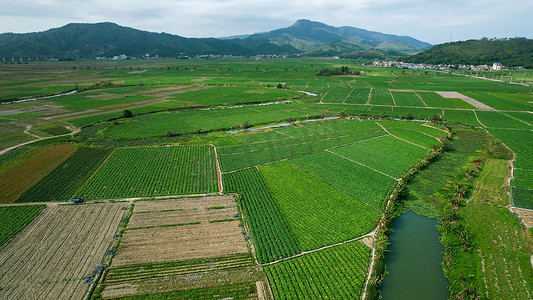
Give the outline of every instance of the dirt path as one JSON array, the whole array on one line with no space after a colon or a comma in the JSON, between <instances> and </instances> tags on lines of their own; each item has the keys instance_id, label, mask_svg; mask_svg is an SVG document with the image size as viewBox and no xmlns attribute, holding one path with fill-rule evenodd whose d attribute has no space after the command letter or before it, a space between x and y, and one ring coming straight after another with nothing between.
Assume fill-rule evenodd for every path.
<instances>
[{"instance_id":1,"label":"dirt path","mask_svg":"<svg viewBox=\"0 0 533 300\"><path fill-rule=\"evenodd\" d=\"M76 128L73 132L65 134L48 137L39 137L38 139L31 141L26 142L0 150L0 155L2 155L11 151L17 148L30 144L43 140L59 137L73 135L78 133L81 132L81 128Z\"/></svg>"},{"instance_id":2,"label":"dirt path","mask_svg":"<svg viewBox=\"0 0 533 300\"><path fill-rule=\"evenodd\" d=\"M376 122L382 129L390 135L400 140L408 143L419 147L424 149L429 150L429 148L425 147L409 141L401 138L392 134L383 126L378 122Z\"/></svg>"},{"instance_id":3,"label":"dirt path","mask_svg":"<svg viewBox=\"0 0 533 300\"><path fill-rule=\"evenodd\" d=\"M274 264L292 259L306 255L312 253L335 247L347 244L352 242L361 241L366 238L373 238L375 235L377 231L378 227L376 227L373 231L365 235L352 239L341 242L334 244L328 245L317 249L306 251L304 251L298 254L271 262L260 265L263 266L269 266Z\"/></svg>"},{"instance_id":4,"label":"dirt path","mask_svg":"<svg viewBox=\"0 0 533 300\"><path fill-rule=\"evenodd\" d=\"M29 132L33 127L33 125L27 125L25 131L24 129L24 134L25 134L29 135L38 139L41 139L42 137Z\"/></svg>"},{"instance_id":5,"label":"dirt path","mask_svg":"<svg viewBox=\"0 0 533 300\"><path fill-rule=\"evenodd\" d=\"M220 167L217 151L217 149L213 144L209 144L213 147L215 156L216 167L217 177L217 181L218 185L219 193L223 193L224 188L223 190L222 173Z\"/></svg>"}]
</instances>

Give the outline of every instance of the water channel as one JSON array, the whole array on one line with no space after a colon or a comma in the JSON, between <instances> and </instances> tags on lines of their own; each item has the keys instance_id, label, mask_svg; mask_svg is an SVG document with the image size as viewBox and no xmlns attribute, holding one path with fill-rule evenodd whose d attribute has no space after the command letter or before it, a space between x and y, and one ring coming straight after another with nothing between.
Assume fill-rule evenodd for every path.
<instances>
[{"instance_id":1,"label":"water channel","mask_svg":"<svg viewBox=\"0 0 533 300\"><path fill-rule=\"evenodd\" d=\"M448 299L448 280L444 277L441 264L443 257L443 245L439 242L440 236L436 228L437 220L418 215L409 210L393 221L393 231L390 235L390 244L387 256L387 269L390 273L385 278L381 286L382 295L385 300L392 299L397 300L410 299Z\"/></svg>"}]
</instances>

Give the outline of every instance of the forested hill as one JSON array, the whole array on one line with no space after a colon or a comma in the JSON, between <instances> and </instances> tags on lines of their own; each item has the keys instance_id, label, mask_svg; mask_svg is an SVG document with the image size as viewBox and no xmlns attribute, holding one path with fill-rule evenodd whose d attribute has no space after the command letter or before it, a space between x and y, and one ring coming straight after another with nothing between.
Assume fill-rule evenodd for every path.
<instances>
[{"instance_id":1,"label":"forested hill","mask_svg":"<svg viewBox=\"0 0 533 300\"><path fill-rule=\"evenodd\" d=\"M149 54L153 56L168 57L203 55L245 55L270 54L316 56L338 56L355 53L356 57L364 56L367 50L371 58L375 58L375 50L393 53L397 56L417 52L430 44L405 36L399 36L374 32L352 27L335 27L307 20L299 20L290 27L259 34L224 39L206 38L187 38L177 35L144 31L109 23L84 24L75 23L41 32L19 34L11 33L0 34L0 58L18 57L22 58L26 57L52 56L68 58L91 58L99 56L113 56L122 54L137 57Z\"/></svg>"},{"instance_id":2,"label":"forested hill","mask_svg":"<svg viewBox=\"0 0 533 300\"><path fill-rule=\"evenodd\" d=\"M440 64L453 64L478 65L491 64L495 62L500 62L504 65L510 67L522 66L526 68L533 68L533 40L524 38L500 39L488 39L484 38L479 40L471 40L448 43L437 45L425 51L412 56L404 57L402 61L417 63Z\"/></svg>"},{"instance_id":3,"label":"forested hill","mask_svg":"<svg viewBox=\"0 0 533 300\"><path fill-rule=\"evenodd\" d=\"M187 38L172 34L143 31L106 22L93 24L72 23L62 27L52 29L42 32L18 34L10 33L0 34L0 56L8 57L41 56L86 57L121 55L134 56L140 56L145 54L158 55L164 57L175 57L181 55L223 54L244 55L251 55L257 53L268 54L293 53L299 51L291 47L278 46L267 41L258 40L246 43L241 41L237 42L212 38Z\"/></svg>"}]
</instances>

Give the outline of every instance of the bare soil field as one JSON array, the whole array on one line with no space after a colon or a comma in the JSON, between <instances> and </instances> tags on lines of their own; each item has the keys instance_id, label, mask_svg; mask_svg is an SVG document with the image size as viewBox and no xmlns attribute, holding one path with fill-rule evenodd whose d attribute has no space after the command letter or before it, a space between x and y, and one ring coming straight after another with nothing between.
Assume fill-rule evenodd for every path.
<instances>
[{"instance_id":1,"label":"bare soil field","mask_svg":"<svg viewBox=\"0 0 533 300\"><path fill-rule=\"evenodd\" d=\"M91 273L96 266L100 264L113 237L124 213L122 208L124 204L119 203L107 204L49 206L34 220L16 236L12 242L6 244L0 248L0 288L0 299L81 299L89 286L84 283L84 277Z\"/></svg>"},{"instance_id":2,"label":"bare soil field","mask_svg":"<svg viewBox=\"0 0 533 300\"><path fill-rule=\"evenodd\" d=\"M237 253L244 253L248 251L239 220L235 218L238 214L237 209L232 197L228 196L215 197L189 198L155 201L142 201L136 202L132 216L127 228L132 230L126 230L116 256L113 260L113 266L144 263L163 262L201 258L215 257ZM150 228L142 227L159 226Z\"/></svg>"}]
</instances>

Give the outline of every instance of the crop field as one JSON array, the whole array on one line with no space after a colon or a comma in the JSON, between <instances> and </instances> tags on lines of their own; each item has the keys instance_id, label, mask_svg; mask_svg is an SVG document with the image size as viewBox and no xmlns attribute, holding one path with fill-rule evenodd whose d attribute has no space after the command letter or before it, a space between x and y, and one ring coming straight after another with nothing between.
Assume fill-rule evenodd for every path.
<instances>
[{"instance_id":1,"label":"crop field","mask_svg":"<svg viewBox=\"0 0 533 300\"><path fill-rule=\"evenodd\" d=\"M170 97L171 100L177 100L191 104L210 106L215 105L226 105L273 101L288 100L299 95L299 93L294 91L274 88L264 88L234 87L215 87L207 89L185 93Z\"/></svg>"},{"instance_id":2,"label":"crop field","mask_svg":"<svg viewBox=\"0 0 533 300\"><path fill-rule=\"evenodd\" d=\"M100 264L113 237L123 214L123 204L114 204L98 204L71 206L49 206L32 222L27 226L9 243L2 247L0 254L0 265L2 269L0 276L0 285L2 289L2 297L8 299L81 299L88 288L84 279L96 266Z\"/></svg>"},{"instance_id":3,"label":"crop field","mask_svg":"<svg viewBox=\"0 0 533 300\"><path fill-rule=\"evenodd\" d=\"M110 154L112 150L106 149L97 149L81 147L65 161L24 193L16 202L34 202L57 201L64 201L70 199L75 192L101 164Z\"/></svg>"},{"instance_id":4,"label":"crop field","mask_svg":"<svg viewBox=\"0 0 533 300\"><path fill-rule=\"evenodd\" d=\"M208 193L218 191L215 161L213 148L209 146L180 146L176 147L117 148L75 196L87 199L103 199L175 195Z\"/></svg>"},{"instance_id":5,"label":"crop field","mask_svg":"<svg viewBox=\"0 0 533 300\"><path fill-rule=\"evenodd\" d=\"M0 207L0 228L2 228L0 235L0 246L14 236L18 231L29 223L44 209L45 205L35 205L31 206L16 206Z\"/></svg>"},{"instance_id":6,"label":"crop field","mask_svg":"<svg viewBox=\"0 0 533 300\"><path fill-rule=\"evenodd\" d=\"M128 296L141 299L164 298L176 298L205 299L214 295L244 299L250 297L257 298L256 281L264 280L263 275L255 269L253 258L247 253L240 253L227 256L161 263L137 264L111 268L102 285L99 296L103 299L109 299ZM154 290L159 292L156 294L152 294Z\"/></svg>"},{"instance_id":7,"label":"crop field","mask_svg":"<svg viewBox=\"0 0 533 300\"><path fill-rule=\"evenodd\" d=\"M235 253L247 253L247 249L244 237L241 233L242 229L238 226L239 222L237 209L231 197L186 198L152 201L141 201L136 203L116 256L113 260L113 266L144 263L161 262L223 256Z\"/></svg>"},{"instance_id":8,"label":"crop field","mask_svg":"<svg viewBox=\"0 0 533 300\"><path fill-rule=\"evenodd\" d=\"M398 178L419 160L423 157L428 150L419 145L415 145L391 136L384 136L364 141L347 146L332 149L331 152L347 159L350 159L392 178Z\"/></svg>"},{"instance_id":9,"label":"crop field","mask_svg":"<svg viewBox=\"0 0 533 300\"><path fill-rule=\"evenodd\" d=\"M223 179L226 191L231 192L238 193L240 197L240 204L244 212L255 248L257 258L260 263L265 263L297 254L300 252L295 240L288 228L278 206L268 191L268 189L258 170L253 168L236 172L224 174Z\"/></svg>"},{"instance_id":10,"label":"crop field","mask_svg":"<svg viewBox=\"0 0 533 300\"><path fill-rule=\"evenodd\" d=\"M352 239L368 233L375 227L373 219L379 219L379 212L363 203L332 187L326 183L286 162L279 162L260 167L260 172L272 194L274 200L280 209L301 250L306 251ZM308 213L313 210L313 214Z\"/></svg>"},{"instance_id":11,"label":"crop field","mask_svg":"<svg viewBox=\"0 0 533 300\"><path fill-rule=\"evenodd\" d=\"M360 297L369 267L370 248L360 242L353 242L343 245L308 254L272 265L265 267L265 271L271 283L271 288L275 299L318 299L322 298L343 299L356 299Z\"/></svg>"},{"instance_id":12,"label":"crop field","mask_svg":"<svg viewBox=\"0 0 533 300\"><path fill-rule=\"evenodd\" d=\"M432 92L418 92L417 94L421 97L428 107L451 108L475 109L475 107L467 103L460 99L454 98L445 98L436 93Z\"/></svg>"},{"instance_id":13,"label":"crop field","mask_svg":"<svg viewBox=\"0 0 533 300\"><path fill-rule=\"evenodd\" d=\"M394 104L390 91L386 89L373 89L370 101L370 104L387 105L392 105Z\"/></svg>"},{"instance_id":14,"label":"crop field","mask_svg":"<svg viewBox=\"0 0 533 300\"><path fill-rule=\"evenodd\" d=\"M10 168L0 175L0 203L6 203L14 201L32 186L38 182L41 178L50 172L73 154L77 149L70 144L59 144L37 149L28 154L24 161Z\"/></svg>"},{"instance_id":15,"label":"crop field","mask_svg":"<svg viewBox=\"0 0 533 300\"><path fill-rule=\"evenodd\" d=\"M402 106L407 106L424 107L426 106L415 92L404 92L392 91L391 93L395 103L395 105Z\"/></svg>"},{"instance_id":16,"label":"crop field","mask_svg":"<svg viewBox=\"0 0 533 300\"><path fill-rule=\"evenodd\" d=\"M0 155L0 203L21 202L49 202L46 206L0 207L0 244L0 298L82 298L88 286L82 281L103 259L109 264L92 295L91 299L211 299L277 299L360 298L364 290L376 288L366 281L373 251L387 241L375 239L374 232L387 213L385 208L394 190L404 184L405 173L441 143L451 147L422 169L408 184L408 199L426 200L444 191L447 182L464 172L477 172L463 167L479 156L498 155L498 169L489 161L471 181L476 182L469 204L460 207L461 215L468 218L465 228L474 229L472 249L486 265L476 269L476 295L491 298L530 298L530 236L517 225L520 220L508 212L507 205L533 210L532 96L531 87L475 78L476 73L461 70L450 72L371 67L363 60L295 58L213 59L41 62L1 65L0 96L4 104L0 106L0 148L19 147ZM484 201L496 197L509 155L498 152L501 147L487 132L513 150L516 156L510 190L513 199L501 196L489 209ZM337 69L343 66L362 73L357 76L316 76L320 69ZM90 202L84 205L68 206L52 202L66 201L79 196ZM78 87L78 92L53 98L25 99L70 91ZM120 200L130 203L98 204L89 203ZM79 130L74 136L52 137ZM480 102L461 100L463 94Z\"/></svg>"}]
</instances>

